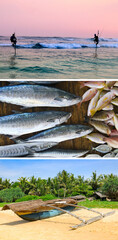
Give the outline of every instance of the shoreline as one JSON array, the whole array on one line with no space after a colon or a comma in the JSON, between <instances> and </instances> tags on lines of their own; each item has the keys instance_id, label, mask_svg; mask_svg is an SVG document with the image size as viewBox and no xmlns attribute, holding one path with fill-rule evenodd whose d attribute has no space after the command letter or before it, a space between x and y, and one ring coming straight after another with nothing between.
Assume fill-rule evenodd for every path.
<instances>
[{"instance_id":1,"label":"shoreline","mask_svg":"<svg viewBox=\"0 0 118 240\"><path fill-rule=\"evenodd\" d=\"M71 230L70 226L72 226L80 223L78 220L67 214L63 214L59 216L42 220L30 222L25 221L18 217L13 211L9 210L4 211L0 211L0 234L1 240L33 240L37 239L44 240L62 240L69 239L67 240L77 239L79 236L79 240L82 240L86 238L88 240L99 240L100 238L110 240L117 240L118 232L118 227L117 229L118 221L118 209L115 209L115 214L114 214L84 227L79 228L76 230ZM85 219L87 219L95 216L95 213L90 212L83 209L81 210L77 210L76 209L75 214ZM101 212L104 213L111 211L111 209L99 209L95 209Z\"/></svg>"}]
</instances>

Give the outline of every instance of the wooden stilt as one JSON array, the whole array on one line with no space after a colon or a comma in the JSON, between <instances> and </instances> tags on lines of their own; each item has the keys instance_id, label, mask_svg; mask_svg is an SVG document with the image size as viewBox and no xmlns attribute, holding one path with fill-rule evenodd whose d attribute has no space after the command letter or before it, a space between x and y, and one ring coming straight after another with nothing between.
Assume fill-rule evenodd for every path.
<instances>
[{"instance_id":1,"label":"wooden stilt","mask_svg":"<svg viewBox=\"0 0 118 240\"><path fill-rule=\"evenodd\" d=\"M87 221L83 222L80 224L73 226L70 227L72 228L70 229L75 230L80 227L85 226L92 223L97 221L103 218L113 214L116 212L114 211L110 211L112 212L109 212L105 214L98 213L102 215L97 216L92 218ZM98 211L93 211L96 212Z\"/></svg>"},{"instance_id":2,"label":"wooden stilt","mask_svg":"<svg viewBox=\"0 0 118 240\"><path fill-rule=\"evenodd\" d=\"M79 208L81 208L97 213L101 215L92 218L87 221L86 220L81 218L74 214L69 211L66 210L52 205L47 204L45 205L46 204L42 205L48 207L59 210L72 216L81 221L81 223L73 226L71 226L72 231L73 230L75 230L80 227L85 226L92 223L97 221L103 218L113 214L116 212L114 211L109 212L105 214L104 214L98 211L85 207L72 204L68 204L64 203L66 204L64 205L71 206Z\"/></svg>"},{"instance_id":3,"label":"wooden stilt","mask_svg":"<svg viewBox=\"0 0 118 240\"><path fill-rule=\"evenodd\" d=\"M103 216L104 214L100 212L93 209L92 209L82 206L70 204L67 205L72 206L76 206L77 208L86 209L86 210L94 212L99 214Z\"/></svg>"}]
</instances>

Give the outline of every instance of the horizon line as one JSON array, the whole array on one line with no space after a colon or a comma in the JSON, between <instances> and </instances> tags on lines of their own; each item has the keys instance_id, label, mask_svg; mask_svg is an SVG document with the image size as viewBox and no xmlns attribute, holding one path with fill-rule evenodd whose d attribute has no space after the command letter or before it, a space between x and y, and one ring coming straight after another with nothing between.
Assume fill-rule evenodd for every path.
<instances>
[{"instance_id":1,"label":"horizon line","mask_svg":"<svg viewBox=\"0 0 118 240\"><path fill-rule=\"evenodd\" d=\"M15 31L15 34L19 37L38 37L51 38L63 38L61 37L66 38L86 38L84 39L89 38L93 38L90 36L91 37L87 36L89 37L84 37L80 36L82 37L77 36L79 37L75 36L62 36L64 35L60 36L52 36L38 35L17 35ZM118 37L104 37L106 36L102 37L101 36L98 38L110 38L108 39L116 38L114 39L118 38ZM11 35L0 35L0 37L8 37ZM93 34L94 36L94 33Z\"/></svg>"}]
</instances>

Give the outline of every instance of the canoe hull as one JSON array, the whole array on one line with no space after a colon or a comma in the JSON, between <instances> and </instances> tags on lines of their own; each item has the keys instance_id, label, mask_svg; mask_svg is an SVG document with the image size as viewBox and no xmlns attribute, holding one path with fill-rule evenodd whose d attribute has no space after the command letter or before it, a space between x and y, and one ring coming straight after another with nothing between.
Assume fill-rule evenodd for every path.
<instances>
[{"instance_id":1,"label":"canoe hull","mask_svg":"<svg viewBox=\"0 0 118 240\"><path fill-rule=\"evenodd\" d=\"M18 216L25 220L30 221L34 221L48 218L57 216L64 213L64 212L61 211L56 209L51 209L53 210L46 211L42 211L35 213L21 214L17 214ZM63 208L61 208L67 211L72 211L76 208L71 206L67 206Z\"/></svg>"}]
</instances>

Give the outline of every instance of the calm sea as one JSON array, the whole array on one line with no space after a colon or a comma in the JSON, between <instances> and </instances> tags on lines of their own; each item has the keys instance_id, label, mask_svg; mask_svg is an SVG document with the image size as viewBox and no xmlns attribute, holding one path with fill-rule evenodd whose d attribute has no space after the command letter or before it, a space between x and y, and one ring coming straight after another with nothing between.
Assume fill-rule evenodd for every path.
<instances>
[{"instance_id":1,"label":"calm sea","mask_svg":"<svg viewBox=\"0 0 118 240\"><path fill-rule=\"evenodd\" d=\"M5 37L1 36L0 39L0 79L5 79L14 78L12 79L21 78L30 79L34 78L39 79L37 78L49 79L53 78L60 79L75 79L96 78L94 79L103 78L118 78L118 39L114 39L110 38L106 39L101 37L96 53L95 44L93 43L93 39L73 38L51 37L18 37L18 41L17 45L16 54L14 48L10 45L9 37Z\"/></svg>"}]
</instances>

